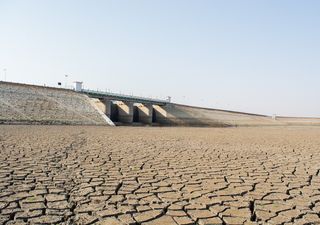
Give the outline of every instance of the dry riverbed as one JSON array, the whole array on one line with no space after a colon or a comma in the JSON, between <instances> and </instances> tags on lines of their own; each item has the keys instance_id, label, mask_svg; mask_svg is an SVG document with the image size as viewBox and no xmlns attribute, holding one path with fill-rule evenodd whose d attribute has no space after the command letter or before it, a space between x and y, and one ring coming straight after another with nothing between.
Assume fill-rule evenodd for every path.
<instances>
[{"instance_id":1,"label":"dry riverbed","mask_svg":"<svg viewBox=\"0 0 320 225\"><path fill-rule=\"evenodd\" d=\"M315 127L223 128L161 128L58 126L10 126L2 125L0 129L0 224L231 224L320 224L320 128Z\"/></svg>"}]
</instances>

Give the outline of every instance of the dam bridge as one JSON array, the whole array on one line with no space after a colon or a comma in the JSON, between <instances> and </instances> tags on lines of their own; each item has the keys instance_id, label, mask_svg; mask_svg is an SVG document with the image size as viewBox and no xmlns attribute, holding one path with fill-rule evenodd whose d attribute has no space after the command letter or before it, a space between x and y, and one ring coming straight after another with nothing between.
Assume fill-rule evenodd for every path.
<instances>
[{"instance_id":1,"label":"dam bridge","mask_svg":"<svg viewBox=\"0 0 320 225\"><path fill-rule=\"evenodd\" d=\"M141 125L164 126L187 126L210 127L251 126L290 125L320 125L320 118L301 118L279 117L273 118L269 116L256 114L190 106L173 103L169 99L165 100L141 97L82 89L80 81L74 88L70 89L58 87L52 87L0 81L0 124L42 124L99 125Z\"/></svg>"},{"instance_id":2,"label":"dam bridge","mask_svg":"<svg viewBox=\"0 0 320 225\"><path fill-rule=\"evenodd\" d=\"M87 89L80 89L82 93L87 95L93 100L95 105L115 124L131 124L135 123L148 124L150 125L157 122L157 117L165 117L165 112L162 107L167 106L165 105L170 104L170 100L165 100L128 95L121 94L109 92L98 91Z\"/></svg>"}]
</instances>

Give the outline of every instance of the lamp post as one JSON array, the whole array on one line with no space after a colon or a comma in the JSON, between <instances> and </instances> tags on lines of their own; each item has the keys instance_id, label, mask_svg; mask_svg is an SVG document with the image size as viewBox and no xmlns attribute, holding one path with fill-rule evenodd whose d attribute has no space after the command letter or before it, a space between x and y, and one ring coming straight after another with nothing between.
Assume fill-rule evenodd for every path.
<instances>
[{"instance_id":1,"label":"lamp post","mask_svg":"<svg viewBox=\"0 0 320 225\"><path fill-rule=\"evenodd\" d=\"M67 88L67 82L68 76L69 75L65 74L65 88Z\"/></svg>"},{"instance_id":2,"label":"lamp post","mask_svg":"<svg viewBox=\"0 0 320 225\"><path fill-rule=\"evenodd\" d=\"M4 81L6 81L7 69L5 68L3 69L4 73Z\"/></svg>"}]
</instances>

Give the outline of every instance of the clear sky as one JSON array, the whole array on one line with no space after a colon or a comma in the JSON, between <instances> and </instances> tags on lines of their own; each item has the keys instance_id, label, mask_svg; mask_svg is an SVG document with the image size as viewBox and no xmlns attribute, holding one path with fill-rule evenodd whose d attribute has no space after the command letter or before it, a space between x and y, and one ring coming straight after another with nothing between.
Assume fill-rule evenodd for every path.
<instances>
[{"instance_id":1,"label":"clear sky","mask_svg":"<svg viewBox=\"0 0 320 225\"><path fill-rule=\"evenodd\" d=\"M275 114L295 116L320 116L320 1L302 0L298 1L290 0L240 0L229 1L199 0L145 0L110 1L50 0L0 0L0 80L4 79L4 68L7 68L7 81L54 85L59 81L65 82L65 74L69 75L68 84L75 80L83 81L87 88L113 91L150 97L164 98L169 95L174 102L209 107L266 114Z\"/></svg>"}]
</instances>

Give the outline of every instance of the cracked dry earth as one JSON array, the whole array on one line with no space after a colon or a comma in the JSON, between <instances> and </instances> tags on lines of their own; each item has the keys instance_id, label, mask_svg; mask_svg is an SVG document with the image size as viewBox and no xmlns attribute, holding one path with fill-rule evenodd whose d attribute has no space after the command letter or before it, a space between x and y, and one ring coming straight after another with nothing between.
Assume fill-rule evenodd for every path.
<instances>
[{"instance_id":1,"label":"cracked dry earth","mask_svg":"<svg viewBox=\"0 0 320 225\"><path fill-rule=\"evenodd\" d=\"M105 127L39 126L0 126L0 224L174 224L320 224L320 128L313 127L269 128L141 128L127 127L117 128Z\"/></svg>"}]
</instances>

